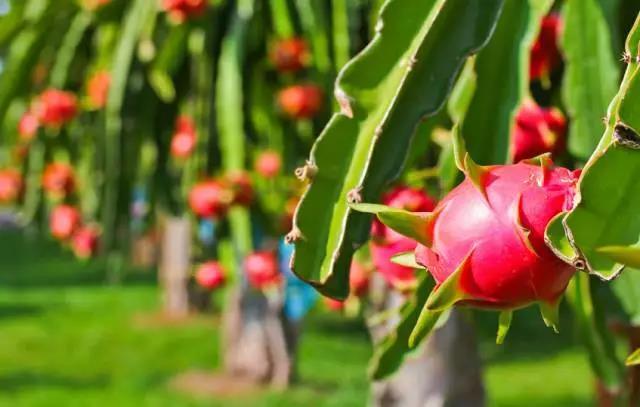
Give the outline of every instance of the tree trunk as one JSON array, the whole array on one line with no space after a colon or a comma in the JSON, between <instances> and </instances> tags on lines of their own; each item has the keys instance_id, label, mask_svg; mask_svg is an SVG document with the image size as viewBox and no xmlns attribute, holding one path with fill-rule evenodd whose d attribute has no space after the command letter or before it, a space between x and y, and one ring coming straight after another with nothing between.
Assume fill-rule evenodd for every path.
<instances>
[{"instance_id":1,"label":"tree trunk","mask_svg":"<svg viewBox=\"0 0 640 407\"><path fill-rule=\"evenodd\" d=\"M131 262L133 266L145 269L149 269L157 264L157 238L155 232L146 232L146 233L138 235L134 237L131 246Z\"/></svg>"},{"instance_id":2,"label":"tree trunk","mask_svg":"<svg viewBox=\"0 0 640 407\"><path fill-rule=\"evenodd\" d=\"M297 339L296 331L283 316L282 311L281 295L270 297L243 285L234 289L230 296L224 315L224 327L223 350L225 368L228 373L259 383L268 384L276 388L287 388L293 376L294 356Z\"/></svg>"},{"instance_id":3,"label":"tree trunk","mask_svg":"<svg viewBox=\"0 0 640 407\"><path fill-rule=\"evenodd\" d=\"M473 328L462 312L453 309L447 322L433 333L417 354L409 356L399 370L389 379L372 384L371 406L378 407L480 407L485 404L485 394L482 380L481 365ZM404 300L402 294L389 289L384 302L384 308L388 310L400 306ZM391 321L384 326L371 330L375 341L380 338L398 321Z\"/></svg>"},{"instance_id":4,"label":"tree trunk","mask_svg":"<svg viewBox=\"0 0 640 407\"><path fill-rule=\"evenodd\" d=\"M163 298L163 309L168 316L178 318L187 316L189 312L189 300L188 287L191 251L191 240L190 223L188 217L166 217L163 222L163 229L161 245L161 253L159 275Z\"/></svg>"}]
</instances>

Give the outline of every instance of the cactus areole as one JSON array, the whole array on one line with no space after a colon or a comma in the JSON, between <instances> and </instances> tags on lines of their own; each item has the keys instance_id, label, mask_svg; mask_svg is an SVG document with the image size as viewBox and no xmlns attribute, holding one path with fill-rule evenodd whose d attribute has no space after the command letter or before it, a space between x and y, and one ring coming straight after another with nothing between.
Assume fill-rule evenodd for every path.
<instances>
[{"instance_id":1,"label":"cactus areole","mask_svg":"<svg viewBox=\"0 0 640 407\"><path fill-rule=\"evenodd\" d=\"M562 168L553 168L551 161L547 156L519 164L482 167L473 162L456 133L456 163L466 176L465 181L449 193L436 207L433 212L409 212L379 205L354 205L355 209L375 213L381 221L398 232L418 241L415 252L401 255L404 261L427 270L435 278L436 285L425 305L423 312L438 313L454 305L466 305L503 311L498 341L502 340L510 322L512 310L534 303L539 303L545 324L556 328L558 303L575 271L573 267L560 259L546 246L544 238L547 225L557 215L573 208L578 173Z\"/></svg>"}]
</instances>

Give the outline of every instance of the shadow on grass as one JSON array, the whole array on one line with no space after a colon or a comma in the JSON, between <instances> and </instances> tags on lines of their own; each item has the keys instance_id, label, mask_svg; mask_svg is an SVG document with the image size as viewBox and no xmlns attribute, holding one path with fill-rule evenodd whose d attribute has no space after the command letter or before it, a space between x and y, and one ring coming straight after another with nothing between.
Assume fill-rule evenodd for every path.
<instances>
[{"instance_id":1,"label":"shadow on grass","mask_svg":"<svg viewBox=\"0 0 640 407\"><path fill-rule=\"evenodd\" d=\"M151 285L156 283L156 274L148 270L129 268L123 269L121 275L115 275L109 272L108 265L105 259L100 259L84 262L77 261L69 251L64 249L56 242L46 239L28 236L19 231L0 231L0 258L2 262L0 269L0 286L15 288L36 288L82 286L101 286L117 280L118 284L133 285Z\"/></svg>"},{"instance_id":2,"label":"shadow on grass","mask_svg":"<svg viewBox=\"0 0 640 407\"><path fill-rule=\"evenodd\" d=\"M45 307L31 304L0 304L0 320L8 318L12 318L27 317L36 315L42 313Z\"/></svg>"},{"instance_id":3,"label":"shadow on grass","mask_svg":"<svg viewBox=\"0 0 640 407\"><path fill-rule=\"evenodd\" d=\"M69 389L95 389L107 387L109 381L105 378L80 378L60 376L47 373L43 373L24 371L20 371L11 374L0 376L0 388L5 392L16 392L24 390L28 388L41 387L55 387Z\"/></svg>"}]
</instances>

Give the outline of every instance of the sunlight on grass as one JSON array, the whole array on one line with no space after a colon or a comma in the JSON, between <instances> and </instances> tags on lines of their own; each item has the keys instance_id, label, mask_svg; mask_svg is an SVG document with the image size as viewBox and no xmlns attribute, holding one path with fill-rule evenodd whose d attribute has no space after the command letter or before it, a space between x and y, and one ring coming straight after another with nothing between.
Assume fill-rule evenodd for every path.
<instances>
[{"instance_id":1,"label":"sunlight on grass","mask_svg":"<svg viewBox=\"0 0 640 407\"><path fill-rule=\"evenodd\" d=\"M0 304L0 405L23 406L274 406L366 406L368 385L364 370L372 348L361 322L344 320L337 315L317 312L306 322L299 360L299 381L291 390L284 392L259 392L222 400L199 399L176 393L168 389L167 384L177 374L192 370L212 371L219 366L219 333L215 316L205 315L175 326L140 323L140 316L157 312L159 298L152 275L129 275L121 286L108 286L100 264L80 265L48 244L26 243L15 235L0 239ZM523 406L522 399L530 406L588 406L591 395L591 377L585 358L575 346L566 344L565 338L537 329L537 319L529 330L529 316L525 315L516 324L505 347L495 347L488 333L494 328L492 319L485 330L480 318L482 349L489 362L486 377L491 406ZM545 342L544 353L535 351L534 345Z\"/></svg>"}]
</instances>

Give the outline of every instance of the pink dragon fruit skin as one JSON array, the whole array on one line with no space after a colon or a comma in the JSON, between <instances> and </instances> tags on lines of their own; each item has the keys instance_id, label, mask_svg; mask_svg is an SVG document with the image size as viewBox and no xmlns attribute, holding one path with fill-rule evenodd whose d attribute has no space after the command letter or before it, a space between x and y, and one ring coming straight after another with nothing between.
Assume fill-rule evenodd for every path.
<instances>
[{"instance_id":1,"label":"pink dragon fruit skin","mask_svg":"<svg viewBox=\"0 0 640 407\"><path fill-rule=\"evenodd\" d=\"M484 194L468 179L446 196L435 210L438 214L432 225L432 243L430 247L419 245L416 250L416 260L428 270L440 286L455 273L459 273L459 286L461 301L479 306L498 309L514 309L539 301L554 304L564 291L575 270L554 255L544 242L545 229L551 219L561 212L572 208L578 174L563 168L547 169L524 163L512 165L488 167L484 178Z\"/></svg>"}]
</instances>

